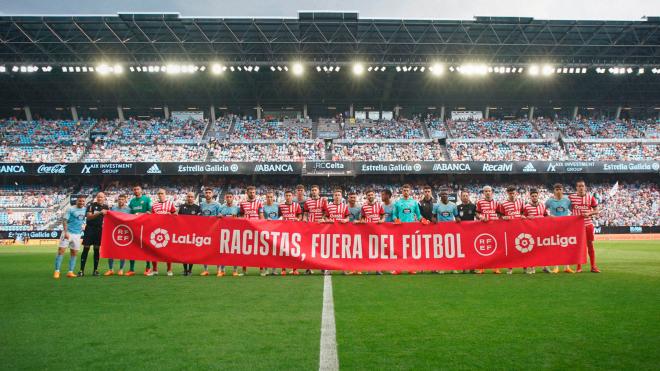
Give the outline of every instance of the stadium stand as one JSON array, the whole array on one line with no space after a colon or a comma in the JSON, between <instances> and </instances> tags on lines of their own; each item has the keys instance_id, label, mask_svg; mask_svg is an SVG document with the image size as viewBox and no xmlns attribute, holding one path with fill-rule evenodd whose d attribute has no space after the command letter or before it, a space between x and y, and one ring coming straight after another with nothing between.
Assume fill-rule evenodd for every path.
<instances>
[{"instance_id":1,"label":"stadium stand","mask_svg":"<svg viewBox=\"0 0 660 371\"><path fill-rule=\"evenodd\" d=\"M161 144L151 145L137 144L131 145L108 143L92 144L83 158L83 162L186 162L205 161L208 153L208 149L206 145L183 145Z\"/></svg>"},{"instance_id":2,"label":"stadium stand","mask_svg":"<svg viewBox=\"0 0 660 371\"><path fill-rule=\"evenodd\" d=\"M520 161L547 160L561 160L566 159L566 154L558 142L527 143L511 142L460 142L452 141L447 143L447 149L449 153L451 160L458 161L477 161L516 160Z\"/></svg>"},{"instance_id":3,"label":"stadium stand","mask_svg":"<svg viewBox=\"0 0 660 371\"><path fill-rule=\"evenodd\" d=\"M333 148L333 160L340 161L441 161L446 159L444 147L436 142L430 142L428 143L365 143L343 144L335 144Z\"/></svg>"}]
</instances>

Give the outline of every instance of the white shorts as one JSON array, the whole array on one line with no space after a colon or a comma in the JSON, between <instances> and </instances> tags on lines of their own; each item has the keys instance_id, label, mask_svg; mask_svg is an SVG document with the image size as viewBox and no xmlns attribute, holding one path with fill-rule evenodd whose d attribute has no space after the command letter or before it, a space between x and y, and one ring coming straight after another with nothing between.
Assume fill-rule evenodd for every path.
<instances>
[{"instance_id":1,"label":"white shorts","mask_svg":"<svg viewBox=\"0 0 660 371\"><path fill-rule=\"evenodd\" d=\"M81 244L81 234L79 234L69 233L70 237L70 239L66 239L65 237L65 233L63 231L59 244L59 248L69 248L73 250L80 250Z\"/></svg>"}]
</instances>

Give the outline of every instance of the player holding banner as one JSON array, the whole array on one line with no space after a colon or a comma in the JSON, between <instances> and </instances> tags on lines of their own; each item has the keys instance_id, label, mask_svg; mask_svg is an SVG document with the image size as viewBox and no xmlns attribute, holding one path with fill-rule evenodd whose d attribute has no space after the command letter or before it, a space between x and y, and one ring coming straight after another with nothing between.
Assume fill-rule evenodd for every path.
<instances>
[{"instance_id":1,"label":"player holding banner","mask_svg":"<svg viewBox=\"0 0 660 371\"><path fill-rule=\"evenodd\" d=\"M553 187L553 196L546 200L545 205L549 215L553 217L566 216L571 215L571 202L563 193L563 185L559 183L555 183ZM564 273L575 273L570 267L569 265L565 265ZM551 272L558 273L560 267L555 266Z\"/></svg>"},{"instance_id":2,"label":"player holding banner","mask_svg":"<svg viewBox=\"0 0 660 371\"><path fill-rule=\"evenodd\" d=\"M83 230L83 226L86 219L85 196L80 195L76 200L76 205L67 209L63 222L62 236L59 243L58 250L55 261L55 271L53 275L55 279L60 279L60 270L64 253L68 247L70 251L69 269L66 276L70 278L77 277L73 270L75 269L77 252L80 250L81 242L81 235Z\"/></svg>"},{"instance_id":3,"label":"player holding banner","mask_svg":"<svg viewBox=\"0 0 660 371\"><path fill-rule=\"evenodd\" d=\"M410 194L411 190L411 186L408 184L404 184L401 189L402 196L394 203L393 212L394 223L397 224L415 222L419 221L425 224L429 224L428 220L422 217L419 206L419 203L412 198ZM400 273L399 271L392 271L391 274L396 275ZM414 271L409 271L409 274L415 274L418 272Z\"/></svg>"},{"instance_id":4,"label":"player holding banner","mask_svg":"<svg viewBox=\"0 0 660 371\"><path fill-rule=\"evenodd\" d=\"M279 204L275 203L274 198L275 200L274 192L269 190L266 194L266 200L263 206L263 212L265 220L279 220L280 218L279 208ZM273 267L270 272L271 275L276 275L275 268ZM267 275L265 269L261 276ZM283 272L287 272L284 269Z\"/></svg>"},{"instance_id":5,"label":"player holding banner","mask_svg":"<svg viewBox=\"0 0 660 371\"><path fill-rule=\"evenodd\" d=\"M501 219L504 220L516 220L522 218L524 214L522 214L524 205L522 200L517 197L517 192L515 186L508 186L506 190L507 194L507 199L503 202L499 204L498 213L502 216ZM507 274L513 274L513 269L508 267ZM527 267L522 268L526 271Z\"/></svg>"},{"instance_id":6,"label":"player holding banner","mask_svg":"<svg viewBox=\"0 0 660 371\"><path fill-rule=\"evenodd\" d=\"M219 217L221 214L221 205L214 198L213 189L209 187L204 190L204 199L200 203L201 215L209 217ZM200 272L200 276L209 276L208 265L205 264L201 273ZM222 277L225 273L221 266L217 266L217 277Z\"/></svg>"},{"instance_id":7,"label":"player holding banner","mask_svg":"<svg viewBox=\"0 0 660 371\"><path fill-rule=\"evenodd\" d=\"M310 189L310 197L305 200L303 211L303 220L314 223L314 222L318 223L323 222L323 217L327 203L327 199L323 197L320 197L320 189L318 185L312 185ZM313 274L313 271L311 269L307 269L304 274Z\"/></svg>"},{"instance_id":8,"label":"player holding banner","mask_svg":"<svg viewBox=\"0 0 660 371\"><path fill-rule=\"evenodd\" d=\"M493 192L492 187L488 186L484 186L482 190L483 198L478 200L476 203L476 209L478 220L485 222L492 220L498 220L499 203L493 199ZM483 274L485 270L483 269L477 269L476 272L478 274ZM493 272L496 274L500 274L501 272L499 268L495 268Z\"/></svg>"},{"instance_id":9,"label":"player holding banner","mask_svg":"<svg viewBox=\"0 0 660 371\"><path fill-rule=\"evenodd\" d=\"M342 189L335 189L333 192L333 202L326 204L324 212L324 222L329 223L339 222L340 223L349 223L349 214L348 205L342 202ZM352 271L344 271L343 273L349 275L355 273ZM327 270L324 270L324 274L328 275L331 273Z\"/></svg>"},{"instance_id":10,"label":"player holding banner","mask_svg":"<svg viewBox=\"0 0 660 371\"><path fill-rule=\"evenodd\" d=\"M168 214L172 215L177 214L177 210L173 202L167 199L167 195L165 190L161 188L157 192L157 196L158 200L152 204L152 213L161 215ZM152 261L153 270L149 274L149 276L158 275L158 261ZM173 276L172 267L172 262L166 262L168 276Z\"/></svg>"},{"instance_id":11,"label":"player holding banner","mask_svg":"<svg viewBox=\"0 0 660 371\"><path fill-rule=\"evenodd\" d=\"M598 203L596 199L592 194L588 194L586 190L586 185L584 180L578 180L576 183L576 193L568 196L571 203L571 210L573 215L583 216L585 225L587 250L590 261L592 273L601 273L595 262L594 237L594 226L592 218L593 216L598 214ZM582 268L581 263L577 265L576 273L582 272Z\"/></svg>"},{"instance_id":12,"label":"player holding banner","mask_svg":"<svg viewBox=\"0 0 660 371\"><path fill-rule=\"evenodd\" d=\"M279 213L283 221L301 221L303 212L301 207L299 203L293 200L293 193L288 190L285 193L285 202L279 205ZM294 275L299 275L298 269L294 268L290 273ZM286 268L281 268L281 276L287 275Z\"/></svg>"},{"instance_id":13,"label":"player holding banner","mask_svg":"<svg viewBox=\"0 0 660 371\"><path fill-rule=\"evenodd\" d=\"M245 219L250 220L255 220L264 219L263 206L262 202L257 199L256 194L256 188L253 186L248 186L246 189L246 200L240 202L239 207L239 215ZM247 267L243 265L242 270L242 275L247 275ZM265 275L264 268L260 266L260 275Z\"/></svg>"},{"instance_id":14,"label":"player holding banner","mask_svg":"<svg viewBox=\"0 0 660 371\"><path fill-rule=\"evenodd\" d=\"M120 194L117 199L117 204L111 207L111 211L119 212L122 213L131 214L131 210L127 204L127 196L124 194ZM114 259L110 258L108 260L108 271L103 276L110 276L114 275L114 269L113 271L114 263ZM121 259L119 263L119 270L117 274L119 276L123 276L124 274L123 270L125 265L125 260ZM126 276L133 276L135 273L131 270L126 273Z\"/></svg>"},{"instance_id":15,"label":"player holding banner","mask_svg":"<svg viewBox=\"0 0 660 371\"><path fill-rule=\"evenodd\" d=\"M362 205L361 210L361 218L359 223L378 224L385 222L386 215L382 204L375 199L375 191L372 189L367 189L365 192L367 198L367 202ZM376 271L376 275L382 275L382 271Z\"/></svg>"},{"instance_id":16,"label":"player holding banner","mask_svg":"<svg viewBox=\"0 0 660 371\"><path fill-rule=\"evenodd\" d=\"M539 218L548 216L548 214L545 205L539 202L539 194L537 189L530 189L530 201L523 208L523 216L530 219L535 218ZM529 267L524 270L528 274L535 274L536 272L535 267ZM544 267L544 272L548 273L551 272L548 267Z\"/></svg>"}]
</instances>

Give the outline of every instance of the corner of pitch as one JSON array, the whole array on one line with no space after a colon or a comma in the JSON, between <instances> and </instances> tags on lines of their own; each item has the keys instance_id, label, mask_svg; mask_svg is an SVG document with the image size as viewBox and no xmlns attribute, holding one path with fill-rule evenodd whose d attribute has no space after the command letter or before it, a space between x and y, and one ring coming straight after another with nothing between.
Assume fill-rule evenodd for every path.
<instances>
[{"instance_id":1,"label":"corner of pitch","mask_svg":"<svg viewBox=\"0 0 660 371\"><path fill-rule=\"evenodd\" d=\"M431 234L422 234L417 231L413 234L406 234L402 235L402 247L403 259L462 259L466 257L462 249L461 238L461 233Z\"/></svg>"}]
</instances>

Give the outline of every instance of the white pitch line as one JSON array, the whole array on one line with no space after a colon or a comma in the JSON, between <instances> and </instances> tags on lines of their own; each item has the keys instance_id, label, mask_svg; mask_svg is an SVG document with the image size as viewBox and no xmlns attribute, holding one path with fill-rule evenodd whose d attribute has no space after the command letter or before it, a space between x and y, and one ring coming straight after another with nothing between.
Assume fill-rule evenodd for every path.
<instances>
[{"instance_id":1,"label":"white pitch line","mask_svg":"<svg viewBox=\"0 0 660 371\"><path fill-rule=\"evenodd\" d=\"M335 371L339 370L339 364L337 350L335 318L331 276L328 275L324 277L323 304L321 329L319 371Z\"/></svg>"}]
</instances>

